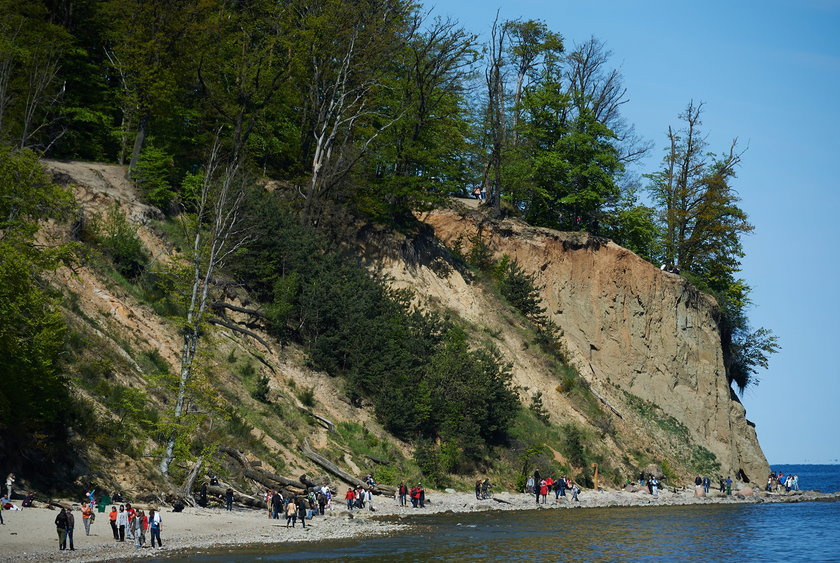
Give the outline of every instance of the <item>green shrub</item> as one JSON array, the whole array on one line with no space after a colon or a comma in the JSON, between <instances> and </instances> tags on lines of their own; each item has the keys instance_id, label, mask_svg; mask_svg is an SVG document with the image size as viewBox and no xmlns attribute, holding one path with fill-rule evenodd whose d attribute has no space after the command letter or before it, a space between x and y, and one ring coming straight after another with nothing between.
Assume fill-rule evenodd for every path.
<instances>
[{"instance_id":1,"label":"green shrub","mask_svg":"<svg viewBox=\"0 0 840 563\"><path fill-rule=\"evenodd\" d=\"M536 275L525 272L515 259L511 259L508 255L504 255L494 267L493 272L501 293L509 303L526 317L539 324L544 322L546 309L541 306L541 299L540 292L542 288L536 286Z\"/></svg>"},{"instance_id":2,"label":"green shrub","mask_svg":"<svg viewBox=\"0 0 840 563\"><path fill-rule=\"evenodd\" d=\"M109 257L117 271L128 279L134 280L143 272L149 259L148 253L137 234L137 227L129 221L125 213L119 208L118 204L114 204L104 216L95 220L95 241L104 254Z\"/></svg>"},{"instance_id":3,"label":"green shrub","mask_svg":"<svg viewBox=\"0 0 840 563\"><path fill-rule=\"evenodd\" d=\"M296 395L300 402L305 406L311 408L315 406L316 402L314 388L310 387L300 389Z\"/></svg>"},{"instance_id":4,"label":"green shrub","mask_svg":"<svg viewBox=\"0 0 840 563\"><path fill-rule=\"evenodd\" d=\"M172 187L171 180L174 163L172 156L161 149L156 147L151 144L147 144L140 154L135 168L132 173L132 178L137 184L147 202L163 210L168 209L176 195Z\"/></svg>"},{"instance_id":5,"label":"green shrub","mask_svg":"<svg viewBox=\"0 0 840 563\"><path fill-rule=\"evenodd\" d=\"M530 409L534 414L536 418L545 424L549 424L550 420L549 414L544 406L542 397L543 395L541 391L537 391L532 395L531 400Z\"/></svg>"},{"instance_id":6,"label":"green shrub","mask_svg":"<svg viewBox=\"0 0 840 563\"><path fill-rule=\"evenodd\" d=\"M270 403L269 396L269 378L263 374L262 376L258 378L256 388L251 392L251 396L256 400L260 402L268 404Z\"/></svg>"}]
</instances>

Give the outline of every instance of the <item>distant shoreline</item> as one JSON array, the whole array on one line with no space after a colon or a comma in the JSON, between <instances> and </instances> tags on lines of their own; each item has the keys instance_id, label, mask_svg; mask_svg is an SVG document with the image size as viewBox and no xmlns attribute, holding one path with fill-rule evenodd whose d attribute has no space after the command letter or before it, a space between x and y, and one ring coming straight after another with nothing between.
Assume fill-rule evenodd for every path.
<instances>
[{"instance_id":1,"label":"distant shoreline","mask_svg":"<svg viewBox=\"0 0 840 563\"><path fill-rule=\"evenodd\" d=\"M662 492L657 499L646 493L621 490L582 491L579 504L567 499L557 504L551 494L546 505L537 505L532 494L500 493L493 499L477 501L472 493L430 493L427 508L400 507L393 498L375 497L375 512L359 510L349 513L338 498L328 515L312 520L307 529L286 529L284 520L269 520L266 511L242 508L229 513L221 509L186 508L182 513L163 512L163 550L147 548L137 550L128 538L124 543L114 542L106 514L99 514L91 527L92 536L85 536L80 513L76 511L75 552L59 551L56 531L53 522L57 511L44 508L31 508L20 511L4 511L5 526L0 526L0 561L61 561L78 562L118 560L138 560L150 557L172 557L282 543L330 540L354 540L385 535L409 528L411 524L400 522L402 518L444 513L463 514L490 511L554 510L558 509L733 504L747 504L840 501L840 493L821 493L813 491L799 491L788 494L759 492L745 498L721 496L718 491L711 491L708 498L695 497L693 489Z\"/></svg>"}]
</instances>

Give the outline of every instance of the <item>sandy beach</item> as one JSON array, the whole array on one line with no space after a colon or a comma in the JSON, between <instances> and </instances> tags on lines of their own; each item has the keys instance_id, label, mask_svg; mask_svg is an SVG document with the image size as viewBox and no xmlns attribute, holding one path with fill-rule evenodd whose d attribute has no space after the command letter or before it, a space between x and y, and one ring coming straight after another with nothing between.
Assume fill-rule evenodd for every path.
<instances>
[{"instance_id":1,"label":"sandy beach","mask_svg":"<svg viewBox=\"0 0 840 563\"><path fill-rule=\"evenodd\" d=\"M285 528L285 520L270 520L265 511L252 509L235 509L231 512L215 508L188 508L180 513L173 513L169 507L161 507L164 521L162 531L163 549L135 548L133 541L115 542L105 513L99 514L91 527L91 535L86 537L78 505L74 505L76 524L74 532L75 551L60 551L54 522L56 510L37 506L19 511L3 511L5 525L0 526L0 561L62 561L79 562L139 559L152 556L163 556L174 551L185 553L203 551L215 548L302 541L360 538L393 533L410 525L399 520L404 517L445 512L462 513L495 510L567 509L621 506L682 505L721 503L731 504L746 503L823 501L840 500L840 493L829 494L806 491L784 494L756 492L751 497L724 496L714 490L705 498L695 497L693 489L661 492L657 498L645 493L622 490L582 491L579 502L573 502L567 497L556 503L551 494L546 504L537 505L531 495L502 492L487 500L477 500L473 493L443 492L428 492L428 505L423 509L400 507L394 498L374 497L375 513L366 509L350 512L338 501L324 517L318 517L307 523L307 528Z\"/></svg>"}]
</instances>

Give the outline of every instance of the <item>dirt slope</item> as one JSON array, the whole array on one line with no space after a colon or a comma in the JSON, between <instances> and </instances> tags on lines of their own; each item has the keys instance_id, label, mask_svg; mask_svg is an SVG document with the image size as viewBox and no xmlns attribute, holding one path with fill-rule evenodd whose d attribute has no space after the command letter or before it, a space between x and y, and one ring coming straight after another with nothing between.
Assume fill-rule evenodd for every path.
<instances>
[{"instance_id":1,"label":"dirt slope","mask_svg":"<svg viewBox=\"0 0 840 563\"><path fill-rule=\"evenodd\" d=\"M578 233L565 233L530 227L514 220L491 221L479 212L463 209L434 211L422 217L442 242L451 245L458 241L466 248L478 231L498 258L505 254L516 259L525 270L536 275L549 316L563 329L563 341L573 364L601 395L626 416L629 409L624 391L651 402L684 425L693 441L715 454L722 474L737 475L741 469L751 479L762 479L770 469L758 443L754 427L745 417L745 410L728 386L722 361L720 337L715 320L717 304L678 275L666 273L614 243ZM495 322L496 310L455 269L442 278L427 268L407 269L392 261L390 270L403 284L418 287L427 299L438 301L475 323ZM540 372L540 365L530 365L513 335L507 333L504 338L515 366L518 383L550 392L552 380ZM565 410L559 405L553 410L559 415Z\"/></svg>"}]
</instances>

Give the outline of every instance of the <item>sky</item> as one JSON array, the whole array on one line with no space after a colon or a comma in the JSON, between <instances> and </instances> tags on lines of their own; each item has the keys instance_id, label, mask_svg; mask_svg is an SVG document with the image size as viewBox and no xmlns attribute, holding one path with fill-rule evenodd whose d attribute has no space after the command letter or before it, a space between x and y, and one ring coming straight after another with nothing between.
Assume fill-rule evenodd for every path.
<instances>
[{"instance_id":1,"label":"sky","mask_svg":"<svg viewBox=\"0 0 840 563\"><path fill-rule=\"evenodd\" d=\"M677 117L691 99L704 102L703 130L707 133L710 151L724 153L735 136L746 149L734 185L756 231L745 237L742 275L752 287L751 325L770 328L779 338L782 350L772 357L770 368L758 373L759 384L746 390L742 399L769 463L840 463L840 250L840 184L835 173L840 149L840 0L684 1L451 0L439 4L425 3L433 15L452 16L473 33L487 34L498 9L501 19L541 19L564 38L568 48L593 36L604 41L613 54L611 61L622 72L629 99L622 112L640 135L656 145L637 173L654 171L662 158L668 124L679 126Z\"/></svg>"}]
</instances>

